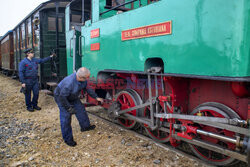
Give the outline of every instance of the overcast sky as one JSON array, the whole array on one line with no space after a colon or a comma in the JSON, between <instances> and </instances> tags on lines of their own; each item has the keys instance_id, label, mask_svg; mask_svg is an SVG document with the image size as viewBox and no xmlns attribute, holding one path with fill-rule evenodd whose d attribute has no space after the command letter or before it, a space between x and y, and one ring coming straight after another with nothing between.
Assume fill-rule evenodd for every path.
<instances>
[{"instance_id":1,"label":"overcast sky","mask_svg":"<svg viewBox=\"0 0 250 167\"><path fill-rule=\"evenodd\" d=\"M49 1L47 0L0 0L0 36L3 36L7 31L11 30L29 14L34 9L40 4L43 2Z\"/></svg>"}]
</instances>

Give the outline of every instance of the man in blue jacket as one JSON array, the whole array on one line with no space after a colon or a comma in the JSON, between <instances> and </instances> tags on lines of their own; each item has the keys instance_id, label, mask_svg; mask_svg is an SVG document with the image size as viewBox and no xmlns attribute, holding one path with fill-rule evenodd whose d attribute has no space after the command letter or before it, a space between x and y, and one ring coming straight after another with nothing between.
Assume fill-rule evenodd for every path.
<instances>
[{"instance_id":1,"label":"man in blue jacket","mask_svg":"<svg viewBox=\"0 0 250 167\"><path fill-rule=\"evenodd\" d=\"M90 76L90 72L87 68L83 67L76 72L66 77L59 83L54 92L54 97L60 111L60 120L61 126L62 136L66 144L70 146L74 146L77 144L76 143L73 139L72 129L71 124L71 118L72 114L75 114L77 119L79 122L81 128L81 132L91 130L95 128L95 125L90 125L90 122L84 106L81 102L79 97L81 93L81 90L86 90L89 95L93 98L94 98L98 101L103 102L103 99L98 97L95 92L91 89L87 87L87 80Z\"/></svg>"},{"instance_id":2,"label":"man in blue jacket","mask_svg":"<svg viewBox=\"0 0 250 167\"><path fill-rule=\"evenodd\" d=\"M23 59L19 64L19 77L22 84L22 87L27 91L23 92L25 93L25 98L26 106L28 111L33 112L35 108L35 110L41 110L41 108L37 106L38 102L39 92L38 71L38 64L41 64L47 62L54 56L52 55L49 57L42 59L34 58L34 53L32 49L30 47L23 52L26 54L26 58ZM31 100L31 91L33 91L33 97L31 102Z\"/></svg>"}]
</instances>

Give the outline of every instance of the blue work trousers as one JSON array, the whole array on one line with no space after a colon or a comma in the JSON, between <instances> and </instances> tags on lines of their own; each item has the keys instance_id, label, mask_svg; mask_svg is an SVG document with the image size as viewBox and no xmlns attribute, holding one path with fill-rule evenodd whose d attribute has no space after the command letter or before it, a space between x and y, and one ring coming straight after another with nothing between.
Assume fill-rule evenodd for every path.
<instances>
[{"instance_id":1,"label":"blue work trousers","mask_svg":"<svg viewBox=\"0 0 250 167\"><path fill-rule=\"evenodd\" d=\"M38 102L39 94L39 85L38 80L37 82L29 83L31 84L26 84L26 87L25 100L27 108L31 108L35 106L37 106ZM33 93L33 97L31 102L31 100L31 90Z\"/></svg>"},{"instance_id":2,"label":"blue work trousers","mask_svg":"<svg viewBox=\"0 0 250 167\"><path fill-rule=\"evenodd\" d=\"M72 141L73 139L72 129L71 124L71 120L72 114L68 113L66 109L65 109L57 98L56 96L55 99L55 100L59 108L60 112L60 120L62 136L65 142ZM76 110L76 114L75 114L81 128L82 129L86 128L90 126L90 123L89 118L85 110L85 108L83 104L81 103L79 99L71 103L72 107Z\"/></svg>"}]
</instances>

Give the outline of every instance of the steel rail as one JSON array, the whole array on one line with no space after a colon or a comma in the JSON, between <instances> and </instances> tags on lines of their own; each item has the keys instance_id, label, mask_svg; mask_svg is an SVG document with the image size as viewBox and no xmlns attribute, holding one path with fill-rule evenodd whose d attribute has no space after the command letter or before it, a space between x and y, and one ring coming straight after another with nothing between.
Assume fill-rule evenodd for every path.
<instances>
[{"instance_id":1,"label":"steel rail","mask_svg":"<svg viewBox=\"0 0 250 167\"><path fill-rule=\"evenodd\" d=\"M184 151L179 148L172 147L169 143L164 144L155 141L149 137L139 133L132 130L126 129L122 126L118 124L112 120L112 121L108 119L102 117L87 111L88 115L89 115L104 122L108 124L119 128L125 131L133 134L137 137L144 140L149 141L155 144L155 145L160 147L167 151L171 151L177 154L179 154L185 157L187 157L200 163L206 166L211 167L216 167L212 165L205 162L193 155ZM168 129L166 128L159 128L162 129Z\"/></svg>"}]
</instances>

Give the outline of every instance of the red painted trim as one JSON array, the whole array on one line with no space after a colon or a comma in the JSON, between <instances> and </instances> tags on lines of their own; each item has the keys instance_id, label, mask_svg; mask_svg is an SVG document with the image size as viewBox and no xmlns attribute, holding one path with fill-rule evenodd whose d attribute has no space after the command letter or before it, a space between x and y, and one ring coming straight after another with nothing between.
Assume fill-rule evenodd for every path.
<instances>
[{"instance_id":1,"label":"red painted trim","mask_svg":"<svg viewBox=\"0 0 250 167\"><path fill-rule=\"evenodd\" d=\"M93 43L95 44L91 44L91 51L101 50L100 49L100 43Z\"/></svg>"},{"instance_id":2,"label":"red painted trim","mask_svg":"<svg viewBox=\"0 0 250 167\"><path fill-rule=\"evenodd\" d=\"M99 28L97 29L91 30L91 38L95 38L100 36L100 29Z\"/></svg>"},{"instance_id":3,"label":"red painted trim","mask_svg":"<svg viewBox=\"0 0 250 167\"><path fill-rule=\"evenodd\" d=\"M147 26L141 27L136 28L122 31L121 36L122 41L134 39L150 37L155 36L160 36L170 34L172 33L172 21L166 21L168 22L160 23L156 24Z\"/></svg>"}]
</instances>

